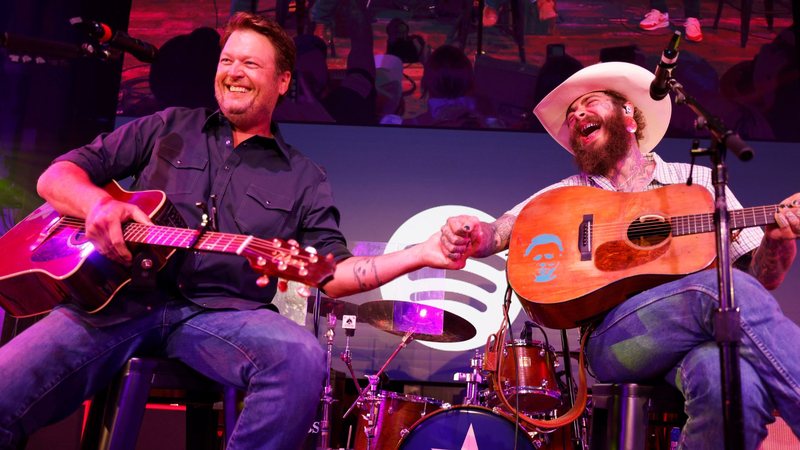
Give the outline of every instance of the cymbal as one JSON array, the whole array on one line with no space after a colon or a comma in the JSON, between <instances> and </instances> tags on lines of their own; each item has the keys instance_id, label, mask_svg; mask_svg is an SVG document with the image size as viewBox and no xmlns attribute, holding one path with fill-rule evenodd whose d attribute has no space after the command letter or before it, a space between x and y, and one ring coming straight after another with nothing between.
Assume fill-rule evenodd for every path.
<instances>
[{"instance_id":1,"label":"cymbal","mask_svg":"<svg viewBox=\"0 0 800 450\"><path fill-rule=\"evenodd\" d=\"M357 315L358 305L341 300L327 297L321 297L320 302L320 316L325 316L330 313L333 313L338 319L342 319L342 315ZM315 298L311 295L307 300L307 313L314 313Z\"/></svg>"},{"instance_id":2,"label":"cymbal","mask_svg":"<svg viewBox=\"0 0 800 450\"><path fill-rule=\"evenodd\" d=\"M477 335L475 327L466 320L448 311L428 305L406 301L382 300L365 302L358 307L358 322L364 322L389 333L402 336L413 330L412 336L417 340L436 342L457 342L467 340Z\"/></svg>"}]
</instances>

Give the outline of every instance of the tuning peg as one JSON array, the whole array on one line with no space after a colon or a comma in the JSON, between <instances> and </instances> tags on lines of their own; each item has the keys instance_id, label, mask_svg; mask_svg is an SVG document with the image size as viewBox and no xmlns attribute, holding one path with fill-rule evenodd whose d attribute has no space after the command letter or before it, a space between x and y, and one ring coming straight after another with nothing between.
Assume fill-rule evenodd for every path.
<instances>
[{"instance_id":1,"label":"tuning peg","mask_svg":"<svg viewBox=\"0 0 800 450\"><path fill-rule=\"evenodd\" d=\"M279 261L277 266L277 270L281 271L285 271L288 267L288 263L284 260L280 260L282 261Z\"/></svg>"},{"instance_id":2,"label":"tuning peg","mask_svg":"<svg viewBox=\"0 0 800 450\"><path fill-rule=\"evenodd\" d=\"M284 293L287 291L288 287L288 283L286 280L280 279L278 282L277 288L280 292Z\"/></svg>"},{"instance_id":3,"label":"tuning peg","mask_svg":"<svg viewBox=\"0 0 800 450\"><path fill-rule=\"evenodd\" d=\"M294 239L289 239L287 242L290 246L295 247L299 247L299 243Z\"/></svg>"},{"instance_id":4,"label":"tuning peg","mask_svg":"<svg viewBox=\"0 0 800 450\"><path fill-rule=\"evenodd\" d=\"M304 250L309 254L315 255L317 254L317 250L312 246L307 246Z\"/></svg>"},{"instance_id":5,"label":"tuning peg","mask_svg":"<svg viewBox=\"0 0 800 450\"><path fill-rule=\"evenodd\" d=\"M262 275L257 278L256 282L257 286L262 288L267 286L269 283L269 277L266 275Z\"/></svg>"},{"instance_id":6,"label":"tuning peg","mask_svg":"<svg viewBox=\"0 0 800 450\"><path fill-rule=\"evenodd\" d=\"M310 290L307 286L303 285L301 285L296 288L295 292L300 296L306 298L310 296Z\"/></svg>"},{"instance_id":7,"label":"tuning peg","mask_svg":"<svg viewBox=\"0 0 800 450\"><path fill-rule=\"evenodd\" d=\"M303 277L307 276L309 272L307 268L303 266L298 269L298 275L302 277Z\"/></svg>"}]
</instances>

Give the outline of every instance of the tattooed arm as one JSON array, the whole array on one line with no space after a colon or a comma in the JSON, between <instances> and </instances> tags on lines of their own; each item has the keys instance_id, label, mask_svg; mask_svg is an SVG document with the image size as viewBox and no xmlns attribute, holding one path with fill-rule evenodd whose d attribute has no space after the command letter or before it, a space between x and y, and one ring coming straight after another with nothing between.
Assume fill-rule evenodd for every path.
<instances>
[{"instance_id":1,"label":"tattooed arm","mask_svg":"<svg viewBox=\"0 0 800 450\"><path fill-rule=\"evenodd\" d=\"M425 267L459 269L463 267L463 261L455 261L447 257L440 248L441 234L437 232L424 242L399 251L372 257L351 257L337 264L333 278L322 287L323 291L331 297L338 297L374 289L406 273Z\"/></svg>"},{"instance_id":2,"label":"tattooed arm","mask_svg":"<svg viewBox=\"0 0 800 450\"><path fill-rule=\"evenodd\" d=\"M511 232L516 216L505 214L492 223L482 222L472 216L458 216L449 218L447 222L442 228L442 252L453 260L463 260L468 257L486 257L508 248Z\"/></svg>"},{"instance_id":3,"label":"tattooed arm","mask_svg":"<svg viewBox=\"0 0 800 450\"><path fill-rule=\"evenodd\" d=\"M754 276L768 289L775 289L782 283L797 254L796 241L800 235L800 192L784 200L775 216L777 224L767 226L760 246L755 250L750 267L750 273Z\"/></svg>"}]
</instances>

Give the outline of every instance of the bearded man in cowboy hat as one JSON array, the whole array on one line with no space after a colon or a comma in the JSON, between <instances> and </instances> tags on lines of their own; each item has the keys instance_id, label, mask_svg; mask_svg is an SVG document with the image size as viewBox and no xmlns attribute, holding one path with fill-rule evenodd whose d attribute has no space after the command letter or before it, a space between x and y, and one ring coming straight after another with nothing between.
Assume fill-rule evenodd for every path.
<instances>
[{"instance_id":1,"label":"bearded man in cowboy hat","mask_svg":"<svg viewBox=\"0 0 800 450\"><path fill-rule=\"evenodd\" d=\"M451 217L443 227L442 248L454 260L490 255L508 248L512 226L525 204L545 191L567 186L591 186L610 191L641 192L671 184L686 183L690 165L664 162L653 150L666 132L672 109L668 98L657 102L649 97L649 86L655 76L639 66L615 61L586 67L566 80L543 99L534 112L550 135L574 156L580 172L538 192L490 224L469 216ZM724 448L719 352L714 336L713 313L719 307L716 271L710 268L632 295L594 322L585 352L596 377L603 382L639 382L662 378L683 392L688 419L681 436L682 448ZM768 290L779 286L796 255L796 240L800 234L800 192L785 199L775 215L776 225L742 230L731 243L731 256L735 266L732 279L741 316L741 338L739 342L746 448L755 450L766 435L766 425L774 420L772 413L776 408L796 434L800 436L800 356L796 343L800 342L800 328L785 316ZM710 169L698 167L694 171L694 183L712 190ZM730 210L742 208L730 192L727 197Z\"/></svg>"}]
</instances>

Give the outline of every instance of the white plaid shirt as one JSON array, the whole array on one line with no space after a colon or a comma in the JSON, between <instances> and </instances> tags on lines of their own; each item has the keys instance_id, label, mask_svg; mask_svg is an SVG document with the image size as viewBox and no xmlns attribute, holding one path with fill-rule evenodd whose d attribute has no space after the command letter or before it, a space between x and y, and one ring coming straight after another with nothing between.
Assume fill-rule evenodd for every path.
<instances>
[{"instance_id":1,"label":"white plaid shirt","mask_svg":"<svg viewBox=\"0 0 800 450\"><path fill-rule=\"evenodd\" d=\"M651 190L671 184L685 183L689 175L690 165L685 163L665 163L656 153L652 152L645 156L656 163L653 178L646 189ZM524 201L517 205L506 213L516 217L527 203L539 195L556 188L568 186L591 186L610 191L617 190L610 180L604 176L581 173L569 177L540 190ZM731 234L734 236L730 248L731 261L735 261L742 256L750 252L759 246L763 237L763 230L758 227L750 227ZM711 168L695 165L692 175L694 184L706 187L713 195L714 189L711 180ZM727 206L729 210L741 209L743 207L730 190L726 188Z\"/></svg>"}]
</instances>

